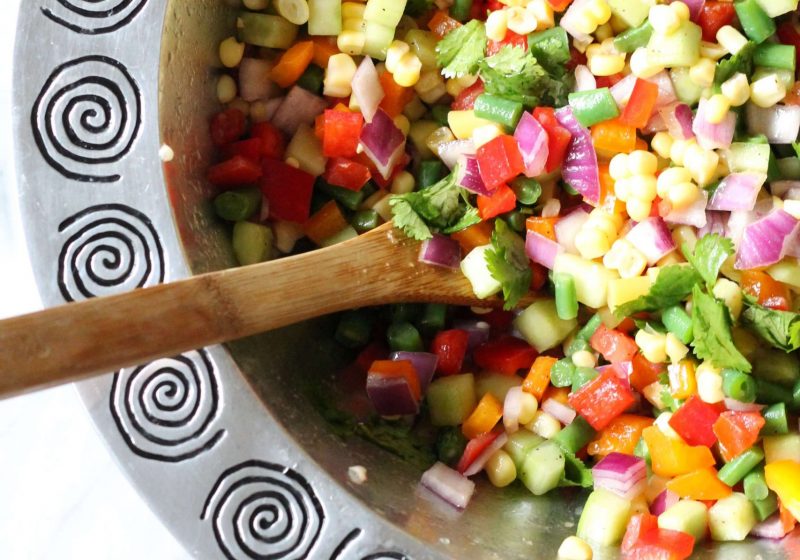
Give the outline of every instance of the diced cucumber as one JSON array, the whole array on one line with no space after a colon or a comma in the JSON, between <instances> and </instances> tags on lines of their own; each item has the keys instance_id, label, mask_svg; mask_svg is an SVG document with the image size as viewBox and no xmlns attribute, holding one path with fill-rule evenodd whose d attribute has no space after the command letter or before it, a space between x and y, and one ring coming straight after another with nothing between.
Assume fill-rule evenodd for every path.
<instances>
[{"instance_id":1,"label":"diced cucumber","mask_svg":"<svg viewBox=\"0 0 800 560\"><path fill-rule=\"evenodd\" d=\"M408 0L368 0L367 4L364 11L364 20L368 22L374 22L393 29L397 26L403 14Z\"/></svg>"},{"instance_id":2,"label":"diced cucumber","mask_svg":"<svg viewBox=\"0 0 800 560\"><path fill-rule=\"evenodd\" d=\"M791 460L800 462L800 434L794 434L767 436L763 437L763 445L766 465L781 460Z\"/></svg>"},{"instance_id":3,"label":"diced cucumber","mask_svg":"<svg viewBox=\"0 0 800 560\"><path fill-rule=\"evenodd\" d=\"M763 348L759 351L754 359L753 368L753 375L765 380L782 385L791 387L800 377L800 358L795 354L788 354L779 350Z\"/></svg>"},{"instance_id":4,"label":"diced cucumber","mask_svg":"<svg viewBox=\"0 0 800 560\"><path fill-rule=\"evenodd\" d=\"M323 154L322 142L309 125L303 123L299 127L286 149L285 158L293 157L299 164L299 168L304 171L318 177L324 173L326 168L327 159Z\"/></svg>"},{"instance_id":5,"label":"diced cucumber","mask_svg":"<svg viewBox=\"0 0 800 560\"><path fill-rule=\"evenodd\" d=\"M610 491L601 488L593 491L587 499L577 527L577 536L602 546L610 546L618 544L623 538L631 513L631 502Z\"/></svg>"},{"instance_id":6,"label":"diced cucumber","mask_svg":"<svg viewBox=\"0 0 800 560\"><path fill-rule=\"evenodd\" d=\"M608 286L611 280L620 277L617 273L604 267L601 263L594 262L573 254L561 253L556 257L553 272L571 274L574 278L578 301L596 310L607 305Z\"/></svg>"},{"instance_id":7,"label":"diced cucumber","mask_svg":"<svg viewBox=\"0 0 800 560\"><path fill-rule=\"evenodd\" d=\"M334 36L338 35L342 32L341 0L308 0L309 8L308 34L318 36L323 35Z\"/></svg>"},{"instance_id":8,"label":"diced cucumber","mask_svg":"<svg viewBox=\"0 0 800 560\"><path fill-rule=\"evenodd\" d=\"M238 33L240 40L246 43L267 48L288 49L294 42L298 32L298 26L291 23L281 16L248 12L240 12L238 19Z\"/></svg>"},{"instance_id":9,"label":"diced cucumber","mask_svg":"<svg viewBox=\"0 0 800 560\"><path fill-rule=\"evenodd\" d=\"M535 495L543 495L557 487L564 473L565 463L565 457L559 446L553 441L544 441L529 452L518 473L518 477L529 490Z\"/></svg>"},{"instance_id":10,"label":"diced cucumber","mask_svg":"<svg viewBox=\"0 0 800 560\"><path fill-rule=\"evenodd\" d=\"M783 261L768 268L766 272L774 279L788 284L800 290L800 261L788 258Z\"/></svg>"},{"instance_id":11,"label":"diced cucumber","mask_svg":"<svg viewBox=\"0 0 800 560\"><path fill-rule=\"evenodd\" d=\"M272 251L274 238L272 230L267 226L244 221L240 221L234 225L232 242L233 250L238 262L244 266L259 263L270 259Z\"/></svg>"},{"instance_id":12,"label":"diced cucumber","mask_svg":"<svg viewBox=\"0 0 800 560\"><path fill-rule=\"evenodd\" d=\"M697 63L700 57L700 46L702 31L699 26L687 20L682 22L677 30L668 34L654 33L648 43L648 60L657 65L667 67L689 67Z\"/></svg>"},{"instance_id":13,"label":"diced cucumber","mask_svg":"<svg viewBox=\"0 0 800 560\"><path fill-rule=\"evenodd\" d=\"M365 30L365 41L363 53L379 60L385 60L387 49L394 39L395 27L389 27L373 21L366 21Z\"/></svg>"},{"instance_id":14,"label":"diced cucumber","mask_svg":"<svg viewBox=\"0 0 800 560\"><path fill-rule=\"evenodd\" d=\"M757 67L750 79L751 83L768 76L773 75L777 78L778 83L781 83L787 90L791 90L794 83L794 78L795 72L790 70L786 70L774 68L762 67Z\"/></svg>"},{"instance_id":15,"label":"diced cucumber","mask_svg":"<svg viewBox=\"0 0 800 560\"><path fill-rule=\"evenodd\" d=\"M437 67L436 51L435 50L438 39L432 32L419 29L412 29L407 32L404 40L409 46L412 52L417 55L424 69L432 69Z\"/></svg>"},{"instance_id":16,"label":"diced cucumber","mask_svg":"<svg viewBox=\"0 0 800 560\"><path fill-rule=\"evenodd\" d=\"M437 426L458 426L471 414L477 404L474 375L470 374L462 374L438 378L431 383L426 394L432 425Z\"/></svg>"},{"instance_id":17,"label":"diced cucumber","mask_svg":"<svg viewBox=\"0 0 800 560\"><path fill-rule=\"evenodd\" d=\"M476 394L478 399L481 399L485 394L490 393L500 402L504 402L508 390L514 387L521 385L523 380L518 376L514 375L510 376L496 373L485 373L478 376L476 380Z\"/></svg>"},{"instance_id":18,"label":"diced cucumber","mask_svg":"<svg viewBox=\"0 0 800 560\"><path fill-rule=\"evenodd\" d=\"M500 282L493 278L488 266L486 258L486 252L492 249L492 244L475 247L462 261L460 266L462 272L470 282L477 298L484 299L498 293L502 288Z\"/></svg>"},{"instance_id":19,"label":"diced cucumber","mask_svg":"<svg viewBox=\"0 0 800 560\"><path fill-rule=\"evenodd\" d=\"M320 244L321 248L332 246L345 241L358 237L358 233L351 225L347 225L346 227L330 237L323 240Z\"/></svg>"},{"instance_id":20,"label":"diced cucumber","mask_svg":"<svg viewBox=\"0 0 800 560\"><path fill-rule=\"evenodd\" d=\"M661 528L685 532L693 536L697 542L704 540L708 523L708 509L703 503L693 500L680 500L665 511L658 517L658 526Z\"/></svg>"},{"instance_id":21,"label":"diced cucumber","mask_svg":"<svg viewBox=\"0 0 800 560\"><path fill-rule=\"evenodd\" d=\"M607 0L613 15L615 15L629 27L639 27L648 17L650 8L655 2L648 0Z\"/></svg>"},{"instance_id":22,"label":"diced cucumber","mask_svg":"<svg viewBox=\"0 0 800 560\"><path fill-rule=\"evenodd\" d=\"M509 455L512 459L518 472L522 469L524 463L530 451L545 441L542 437L526 429L521 429L518 431L509 435L506 443L503 448Z\"/></svg>"},{"instance_id":23,"label":"diced cucumber","mask_svg":"<svg viewBox=\"0 0 800 560\"><path fill-rule=\"evenodd\" d=\"M743 493L734 492L728 497L718 500L708 511L710 533L713 540L718 541L743 541L758 521L752 504Z\"/></svg>"},{"instance_id":24,"label":"diced cucumber","mask_svg":"<svg viewBox=\"0 0 800 560\"><path fill-rule=\"evenodd\" d=\"M732 173L743 172L748 171L767 174L769 170L769 164L771 151L769 144L755 143L735 142L726 150L722 152L729 168Z\"/></svg>"},{"instance_id":25,"label":"diced cucumber","mask_svg":"<svg viewBox=\"0 0 800 560\"><path fill-rule=\"evenodd\" d=\"M702 96L703 91L703 87L697 84L691 79L688 68L678 67L670 70L669 72L678 100L691 106L698 102Z\"/></svg>"},{"instance_id":26,"label":"diced cucumber","mask_svg":"<svg viewBox=\"0 0 800 560\"><path fill-rule=\"evenodd\" d=\"M798 6L798 0L755 0L761 7L767 15L773 18L796 10Z\"/></svg>"},{"instance_id":27,"label":"diced cucumber","mask_svg":"<svg viewBox=\"0 0 800 560\"><path fill-rule=\"evenodd\" d=\"M526 340L540 353L559 345L577 326L576 319L565 320L558 317L555 301L548 299L536 301L527 308L515 319L514 324Z\"/></svg>"}]
</instances>

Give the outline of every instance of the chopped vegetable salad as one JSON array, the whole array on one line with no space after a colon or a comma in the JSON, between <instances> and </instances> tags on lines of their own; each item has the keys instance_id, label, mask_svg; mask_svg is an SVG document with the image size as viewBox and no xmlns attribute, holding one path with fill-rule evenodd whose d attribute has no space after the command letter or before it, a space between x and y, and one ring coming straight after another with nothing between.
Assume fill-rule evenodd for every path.
<instances>
[{"instance_id":1,"label":"chopped vegetable salad","mask_svg":"<svg viewBox=\"0 0 800 560\"><path fill-rule=\"evenodd\" d=\"M338 379L339 397L318 399L343 434L356 433L425 468L421 484L456 508L467 508L481 475L498 488L520 483L536 496L570 485L589 490L575 535L564 541L558 554L565 558L590 559L596 546L620 546L625 558L688 558L700 540L782 539L800 519L800 152L800 109L798 0L271 0L243 0L235 31L221 43L217 95L225 108L211 120L210 135L220 155L207 177L220 190L213 203L219 218L231 223L234 253L243 265L345 241L389 221L421 243L421 262L461 270L479 298L502 297L505 310L409 304L347 312L340 316L335 339L358 357ZM518 310L520 300L532 291L539 296L532 305Z\"/></svg>"}]
</instances>

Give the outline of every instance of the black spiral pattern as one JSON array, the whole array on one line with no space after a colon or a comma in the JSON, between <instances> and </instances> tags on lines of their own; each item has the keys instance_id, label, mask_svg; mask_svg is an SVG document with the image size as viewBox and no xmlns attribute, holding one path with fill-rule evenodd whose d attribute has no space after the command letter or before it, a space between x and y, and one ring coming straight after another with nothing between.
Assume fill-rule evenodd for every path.
<instances>
[{"instance_id":1,"label":"black spiral pattern","mask_svg":"<svg viewBox=\"0 0 800 560\"><path fill-rule=\"evenodd\" d=\"M376 552L378 553L371 554L362 558L362 560L412 560L404 554L397 552Z\"/></svg>"},{"instance_id":2,"label":"black spiral pattern","mask_svg":"<svg viewBox=\"0 0 800 560\"><path fill-rule=\"evenodd\" d=\"M360 528L355 528L348 533L339 543L329 558L329 560L343 560L346 558L354 558L353 554L347 554L348 548L364 535L364 530ZM360 560L413 560L402 552L391 551L380 551L361 557Z\"/></svg>"},{"instance_id":3,"label":"black spiral pattern","mask_svg":"<svg viewBox=\"0 0 800 560\"><path fill-rule=\"evenodd\" d=\"M110 400L111 413L120 432L132 452L146 458L166 462L178 462L192 458L211 448L224 436L225 430L217 428L219 407L219 387L216 368L206 350L197 350L171 358L158 360L146 365L122 370L115 375Z\"/></svg>"},{"instance_id":4,"label":"black spiral pattern","mask_svg":"<svg viewBox=\"0 0 800 560\"><path fill-rule=\"evenodd\" d=\"M131 22L144 7L148 0L52 0L52 7L42 7L42 11L45 16L71 30L81 34L94 35L112 32L117 30Z\"/></svg>"},{"instance_id":5,"label":"black spiral pattern","mask_svg":"<svg viewBox=\"0 0 800 560\"><path fill-rule=\"evenodd\" d=\"M318 540L325 521L325 512L314 491L305 478L292 469L277 464L256 460L250 460L230 468L221 475L214 486L203 508L201 519L211 521L217 542L225 557L231 560L249 558L263 560L299 560L313 557L311 552Z\"/></svg>"},{"instance_id":6,"label":"black spiral pattern","mask_svg":"<svg viewBox=\"0 0 800 560\"><path fill-rule=\"evenodd\" d=\"M139 133L141 125L141 95L138 85L121 63L106 56L87 56L66 63L55 69L46 82L34 105L31 116L31 122L35 140L42 155L53 168L67 178L83 182L98 183L116 182L121 178L115 165L129 153Z\"/></svg>"},{"instance_id":7,"label":"black spiral pattern","mask_svg":"<svg viewBox=\"0 0 800 560\"><path fill-rule=\"evenodd\" d=\"M158 234L150 219L139 211L121 204L107 204L91 207L69 218L60 224L59 233L67 237L61 250L58 262L58 285L64 299L68 302L85 300L96 296L111 295L164 282L165 260L162 244Z\"/></svg>"}]
</instances>

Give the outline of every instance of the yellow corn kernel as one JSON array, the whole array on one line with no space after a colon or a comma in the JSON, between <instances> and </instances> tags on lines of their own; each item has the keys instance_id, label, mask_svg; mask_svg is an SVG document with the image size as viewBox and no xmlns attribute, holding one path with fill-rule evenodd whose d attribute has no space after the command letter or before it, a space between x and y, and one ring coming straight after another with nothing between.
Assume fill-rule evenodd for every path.
<instances>
[{"instance_id":1,"label":"yellow corn kernel","mask_svg":"<svg viewBox=\"0 0 800 560\"><path fill-rule=\"evenodd\" d=\"M676 14L678 18L682 21L688 21L690 18L690 11L687 4L680 1L676 1L669 4L669 6Z\"/></svg>"},{"instance_id":2,"label":"yellow corn kernel","mask_svg":"<svg viewBox=\"0 0 800 560\"><path fill-rule=\"evenodd\" d=\"M343 2L341 6L341 16L343 21L354 19L363 20L366 5L358 2Z\"/></svg>"},{"instance_id":3,"label":"yellow corn kernel","mask_svg":"<svg viewBox=\"0 0 800 560\"><path fill-rule=\"evenodd\" d=\"M741 49L747 45L748 41L746 37L733 27L729 25L725 25L717 31L716 38L717 42L727 51L732 54L737 54Z\"/></svg>"},{"instance_id":4,"label":"yellow corn kernel","mask_svg":"<svg viewBox=\"0 0 800 560\"><path fill-rule=\"evenodd\" d=\"M604 41L608 39L613 39L614 33L612 27L609 22L608 23L598 26L594 34L597 41Z\"/></svg>"},{"instance_id":5,"label":"yellow corn kernel","mask_svg":"<svg viewBox=\"0 0 800 560\"><path fill-rule=\"evenodd\" d=\"M530 0L526 7L526 11L532 15L538 21L537 29L541 30L551 28L554 26L554 10L546 0Z\"/></svg>"},{"instance_id":6,"label":"yellow corn kernel","mask_svg":"<svg viewBox=\"0 0 800 560\"><path fill-rule=\"evenodd\" d=\"M524 8L519 6L506 9L507 15L507 26L509 30L521 35L526 35L536 30L538 22L535 17Z\"/></svg>"},{"instance_id":7,"label":"yellow corn kernel","mask_svg":"<svg viewBox=\"0 0 800 560\"><path fill-rule=\"evenodd\" d=\"M595 367L597 359L593 353L586 350L580 350L580 351L573 353L571 357L573 364L577 367L584 367L591 368Z\"/></svg>"},{"instance_id":8,"label":"yellow corn kernel","mask_svg":"<svg viewBox=\"0 0 800 560\"><path fill-rule=\"evenodd\" d=\"M714 150L705 150L696 143L692 143L687 147L683 157L684 161L684 166L689 170L698 186L704 186L710 183L715 176L717 167L719 162L719 156Z\"/></svg>"},{"instance_id":9,"label":"yellow corn kernel","mask_svg":"<svg viewBox=\"0 0 800 560\"><path fill-rule=\"evenodd\" d=\"M508 453L499 448L488 460L484 468L491 483L497 487L505 487L512 483L516 478L517 474L515 464Z\"/></svg>"},{"instance_id":10,"label":"yellow corn kernel","mask_svg":"<svg viewBox=\"0 0 800 560\"><path fill-rule=\"evenodd\" d=\"M602 232L596 229L583 227L577 234L575 240L575 244L582 256L587 259L593 259L601 257L607 253L611 245L607 236Z\"/></svg>"},{"instance_id":11,"label":"yellow corn kernel","mask_svg":"<svg viewBox=\"0 0 800 560\"><path fill-rule=\"evenodd\" d=\"M675 228L672 232L672 237L678 247L682 247L685 243L687 245L690 251L693 251L697 242L697 237L693 227L683 225Z\"/></svg>"},{"instance_id":12,"label":"yellow corn kernel","mask_svg":"<svg viewBox=\"0 0 800 560\"><path fill-rule=\"evenodd\" d=\"M392 182L390 190L392 194L400 195L409 193L413 191L415 186L415 180L413 175L407 171L403 171L396 176Z\"/></svg>"},{"instance_id":13,"label":"yellow corn kernel","mask_svg":"<svg viewBox=\"0 0 800 560\"><path fill-rule=\"evenodd\" d=\"M393 73L393 78L398 85L405 87L413 87L420 79L422 68L421 60L413 53L409 52L398 61L396 69Z\"/></svg>"},{"instance_id":14,"label":"yellow corn kernel","mask_svg":"<svg viewBox=\"0 0 800 560\"><path fill-rule=\"evenodd\" d=\"M701 41L700 48L700 53L701 57L708 58L717 61L728 54L725 48L718 44L713 42Z\"/></svg>"},{"instance_id":15,"label":"yellow corn kernel","mask_svg":"<svg viewBox=\"0 0 800 560\"><path fill-rule=\"evenodd\" d=\"M751 91L750 100L756 105L763 108L768 108L773 106L783 99L786 95L786 87L778 78L777 74L770 74L753 82L750 86Z\"/></svg>"},{"instance_id":16,"label":"yellow corn kernel","mask_svg":"<svg viewBox=\"0 0 800 560\"><path fill-rule=\"evenodd\" d=\"M651 147L662 159L669 159L670 151L672 146L673 140L672 136L666 132L657 132L651 140Z\"/></svg>"},{"instance_id":17,"label":"yellow corn kernel","mask_svg":"<svg viewBox=\"0 0 800 560\"><path fill-rule=\"evenodd\" d=\"M636 198L630 198L626 203L626 211L631 218L636 221L642 221L649 217L652 207L652 201L647 201Z\"/></svg>"},{"instance_id":18,"label":"yellow corn kernel","mask_svg":"<svg viewBox=\"0 0 800 560\"><path fill-rule=\"evenodd\" d=\"M656 33L666 35L673 33L681 26L681 20L677 12L668 5L664 4L658 4L651 7L649 13L649 20Z\"/></svg>"},{"instance_id":19,"label":"yellow corn kernel","mask_svg":"<svg viewBox=\"0 0 800 560\"><path fill-rule=\"evenodd\" d=\"M606 268L617 270L622 278L626 279L640 276L647 266L648 262L646 257L626 239L617 239L603 258L603 263Z\"/></svg>"},{"instance_id":20,"label":"yellow corn kernel","mask_svg":"<svg viewBox=\"0 0 800 560\"><path fill-rule=\"evenodd\" d=\"M425 140L425 143L428 148L433 154L437 154L441 145L455 140L456 139L449 127L444 126L435 129L429 134Z\"/></svg>"},{"instance_id":21,"label":"yellow corn kernel","mask_svg":"<svg viewBox=\"0 0 800 560\"><path fill-rule=\"evenodd\" d=\"M657 182L657 193L659 197L666 198L671 187L680 183L691 181L692 178L690 173L685 167L673 167L665 169L658 177Z\"/></svg>"},{"instance_id":22,"label":"yellow corn kernel","mask_svg":"<svg viewBox=\"0 0 800 560\"><path fill-rule=\"evenodd\" d=\"M600 54L588 58L587 63L589 70L596 76L610 76L622 72L625 66L625 55Z\"/></svg>"},{"instance_id":23,"label":"yellow corn kernel","mask_svg":"<svg viewBox=\"0 0 800 560\"><path fill-rule=\"evenodd\" d=\"M416 92L422 101L429 104L433 104L446 94L446 88L444 80L438 70L426 70L422 72L418 81L414 86Z\"/></svg>"},{"instance_id":24,"label":"yellow corn kernel","mask_svg":"<svg viewBox=\"0 0 800 560\"><path fill-rule=\"evenodd\" d=\"M477 127L473 130L472 137L473 144L476 149L484 145L495 138L501 135L505 132L502 126L497 123L492 123Z\"/></svg>"},{"instance_id":25,"label":"yellow corn kernel","mask_svg":"<svg viewBox=\"0 0 800 560\"><path fill-rule=\"evenodd\" d=\"M407 136L410 130L410 121L405 115L401 114L396 116L393 120L396 126L402 131L405 136Z\"/></svg>"},{"instance_id":26,"label":"yellow corn kernel","mask_svg":"<svg viewBox=\"0 0 800 560\"><path fill-rule=\"evenodd\" d=\"M654 175L657 171L658 162L655 155L647 151L641 150L636 150L628 155L627 161L628 169L632 175Z\"/></svg>"},{"instance_id":27,"label":"yellow corn kernel","mask_svg":"<svg viewBox=\"0 0 800 560\"><path fill-rule=\"evenodd\" d=\"M453 111L448 112L448 123L452 131L456 138L462 140L471 138L475 129L482 126L493 124L493 122L476 116L473 110Z\"/></svg>"},{"instance_id":28,"label":"yellow corn kernel","mask_svg":"<svg viewBox=\"0 0 800 560\"><path fill-rule=\"evenodd\" d=\"M447 94L453 97L457 97L465 88L459 81L458 78L451 78L446 81L446 90Z\"/></svg>"},{"instance_id":29,"label":"yellow corn kernel","mask_svg":"<svg viewBox=\"0 0 800 560\"><path fill-rule=\"evenodd\" d=\"M388 71L393 74L397 71L401 60L410 50L410 46L402 41L394 40L387 49L386 53L385 66Z\"/></svg>"},{"instance_id":30,"label":"yellow corn kernel","mask_svg":"<svg viewBox=\"0 0 800 560\"><path fill-rule=\"evenodd\" d=\"M553 437L561 431L561 424L557 419L548 413L541 410L538 410L534 415L533 420L525 425L525 428L542 437L549 439Z\"/></svg>"},{"instance_id":31,"label":"yellow corn kernel","mask_svg":"<svg viewBox=\"0 0 800 560\"><path fill-rule=\"evenodd\" d=\"M697 144L694 139L688 140L675 139L670 150L670 158L676 165L683 166L685 154L689 146Z\"/></svg>"},{"instance_id":32,"label":"yellow corn kernel","mask_svg":"<svg viewBox=\"0 0 800 560\"><path fill-rule=\"evenodd\" d=\"M692 81L699 86L705 88L713 86L716 69L716 64L711 58L700 58L696 63L689 68L689 76Z\"/></svg>"},{"instance_id":33,"label":"yellow corn kernel","mask_svg":"<svg viewBox=\"0 0 800 560\"><path fill-rule=\"evenodd\" d=\"M653 363L663 363L666 359L666 336L659 333L651 333L641 328L637 333L635 337L636 345L641 349L643 356Z\"/></svg>"},{"instance_id":34,"label":"yellow corn kernel","mask_svg":"<svg viewBox=\"0 0 800 560\"><path fill-rule=\"evenodd\" d=\"M687 208L696 201L700 194L700 190L693 182L684 182L671 186L667 195L667 199L670 203L673 209L680 210Z\"/></svg>"},{"instance_id":35,"label":"yellow corn kernel","mask_svg":"<svg viewBox=\"0 0 800 560\"><path fill-rule=\"evenodd\" d=\"M631 192L632 182L631 178L622 178L615 181L614 192L615 196L619 201L626 202L631 198Z\"/></svg>"},{"instance_id":36,"label":"yellow corn kernel","mask_svg":"<svg viewBox=\"0 0 800 560\"><path fill-rule=\"evenodd\" d=\"M237 67L242 60L245 50L245 43L239 43L235 37L231 36L222 41L219 46L219 56L220 60L225 67L232 68Z\"/></svg>"},{"instance_id":37,"label":"yellow corn kernel","mask_svg":"<svg viewBox=\"0 0 800 560\"><path fill-rule=\"evenodd\" d=\"M538 402L535 396L529 393L523 391L521 394L520 410L518 418L519 423L523 425L533 421L535 415L538 410Z\"/></svg>"},{"instance_id":38,"label":"yellow corn kernel","mask_svg":"<svg viewBox=\"0 0 800 560\"><path fill-rule=\"evenodd\" d=\"M690 349L685 345L672 333L668 332L666 336L666 353L671 363L675 364L679 362L687 356Z\"/></svg>"},{"instance_id":39,"label":"yellow corn kernel","mask_svg":"<svg viewBox=\"0 0 800 560\"><path fill-rule=\"evenodd\" d=\"M487 38L494 41L502 41L505 37L507 30L508 21L506 11L501 9L493 11L489 14L486 20L485 27Z\"/></svg>"},{"instance_id":40,"label":"yellow corn kernel","mask_svg":"<svg viewBox=\"0 0 800 560\"><path fill-rule=\"evenodd\" d=\"M656 198L657 192L657 182L654 175L636 175L631 178L631 196L640 200L650 202Z\"/></svg>"},{"instance_id":41,"label":"yellow corn kernel","mask_svg":"<svg viewBox=\"0 0 800 560\"><path fill-rule=\"evenodd\" d=\"M722 94L727 98L731 106L737 107L742 105L749 100L751 93L749 81L744 73L737 73L721 85Z\"/></svg>"},{"instance_id":42,"label":"yellow corn kernel","mask_svg":"<svg viewBox=\"0 0 800 560\"><path fill-rule=\"evenodd\" d=\"M628 165L628 154L621 153L614 156L609 163L609 173L614 180L618 180L628 178L631 174Z\"/></svg>"},{"instance_id":43,"label":"yellow corn kernel","mask_svg":"<svg viewBox=\"0 0 800 560\"><path fill-rule=\"evenodd\" d=\"M743 296L742 291L737 283L731 281L726 278L720 278L716 282L712 291L714 296L724 302L728 308L734 321L738 321L743 305Z\"/></svg>"},{"instance_id":44,"label":"yellow corn kernel","mask_svg":"<svg viewBox=\"0 0 800 560\"><path fill-rule=\"evenodd\" d=\"M600 25L607 23L610 19L612 14L610 7L606 0L590 0L585 6L585 10L590 14L593 19L595 24L595 28Z\"/></svg>"},{"instance_id":45,"label":"yellow corn kernel","mask_svg":"<svg viewBox=\"0 0 800 560\"><path fill-rule=\"evenodd\" d=\"M357 67L352 57L345 53L337 53L329 58L325 74L323 92L327 96L343 98L348 96L352 93L351 84L356 71Z\"/></svg>"},{"instance_id":46,"label":"yellow corn kernel","mask_svg":"<svg viewBox=\"0 0 800 560\"><path fill-rule=\"evenodd\" d=\"M713 124L720 124L726 117L730 109L731 105L727 98L721 94L715 94L708 99L705 104L705 116L708 121Z\"/></svg>"},{"instance_id":47,"label":"yellow corn kernel","mask_svg":"<svg viewBox=\"0 0 800 560\"><path fill-rule=\"evenodd\" d=\"M664 70L664 66L653 62L650 57L646 47L640 47L635 50L630 59L630 66L632 74L643 79L649 78Z\"/></svg>"},{"instance_id":48,"label":"yellow corn kernel","mask_svg":"<svg viewBox=\"0 0 800 560\"><path fill-rule=\"evenodd\" d=\"M722 388L722 381L721 370L716 368L709 361L705 361L696 367L695 374L698 395L701 400L707 403L714 404L720 402L724 399L724 394Z\"/></svg>"},{"instance_id":49,"label":"yellow corn kernel","mask_svg":"<svg viewBox=\"0 0 800 560\"><path fill-rule=\"evenodd\" d=\"M238 91L236 82L230 75L224 74L219 77L217 84L217 97L220 103L225 104L232 101L236 98Z\"/></svg>"},{"instance_id":50,"label":"yellow corn kernel","mask_svg":"<svg viewBox=\"0 0 800 560\"><path fill-rule=\"evenodd\" d=\"M561 560L592 560L593 556L593 551L590 545L582 539L576 536L567 536L558 548L557 557Z\"/></svg>"},{"instance_id":51,"label":"yellow corn kernel","mask_svg":"<svg viewBox=\"0 0 800 560\"><path fill-rule=\"evenodd\" d=\"M366 38L363 31L347 30L343 30L337 38L337 47L342 52L353 56L360 55L363 51Z\"/></svg>"}]
</instances>

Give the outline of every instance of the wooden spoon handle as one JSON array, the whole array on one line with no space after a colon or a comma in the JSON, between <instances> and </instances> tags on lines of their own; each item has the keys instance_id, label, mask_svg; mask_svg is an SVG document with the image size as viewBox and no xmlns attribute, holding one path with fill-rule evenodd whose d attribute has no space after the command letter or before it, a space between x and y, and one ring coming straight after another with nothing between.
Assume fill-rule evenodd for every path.
<instances>
[{"instance_id":1,"label":"wooden spoon handle","mask_svg":"<svg viewBox=\"0 0 800 560\"><path fill-rule=\"evenodd\" d=\"M442 301L456 303L474 303L469 284L459 273L432 267L417 267L418 245L387 225L350 241L329 248L252 266L216 272L116 296L91 299L0 322L0 398L142 363L201 347L240 338L314 317L354 307L404 301Z\"/></svg>"}]
</instances>

